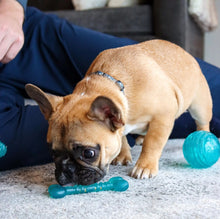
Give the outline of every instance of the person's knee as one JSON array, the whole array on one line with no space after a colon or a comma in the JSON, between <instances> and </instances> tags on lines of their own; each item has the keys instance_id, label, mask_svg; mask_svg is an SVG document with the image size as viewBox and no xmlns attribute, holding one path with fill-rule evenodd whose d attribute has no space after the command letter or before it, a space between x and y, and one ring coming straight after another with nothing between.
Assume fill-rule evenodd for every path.
<instances>
[{"instance_id":1,"label":"person's knee","mask_svg":"<svg viewBox=\"0 0 220 219\"><path fill-rule=\"evenodd\" d=\"M5 156L0 159L0 170L4 170L14 168L45 163L51 161L50 151L46 141L47 123L40 111L38 106L25 106L20 103L17 99L15 93L12 97L9 95L5 94L5 96L0 99L1 103L0 104L0 141L4 143L7 147L7 152Z\"/></svg>"}]
</instances>

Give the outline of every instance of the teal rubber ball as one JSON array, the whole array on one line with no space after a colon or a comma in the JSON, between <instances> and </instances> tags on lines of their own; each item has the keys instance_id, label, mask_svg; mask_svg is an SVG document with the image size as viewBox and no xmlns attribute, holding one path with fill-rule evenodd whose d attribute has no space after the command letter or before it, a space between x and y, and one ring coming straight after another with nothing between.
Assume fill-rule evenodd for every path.
<instances>
[{"instance_id":1,"label":"teal rubber ball","mask_svg":"<svg viewBox=\"0 0 220 219\"><path fill-rule=\"evenodd\" d=\"M213 134L209 132L203 131L198 131L191 133L185 140L183 146L183 153L186 160L193 168L206 168L210 167L215 164L218 160L220 156L220 143L217 137Z\"/></svg>"},{"instance_id":2,"label":"teal rubber ball","mask_svg":"<svg viewBox=\"0 0 220 219\"><path fill-rule=\"evenodd\" d=\"M7 146L6 148L5 144L3 144L0 140L0 158L4 156L5 156L5 155L7 151Z\"/></svg>"}]
</instances>

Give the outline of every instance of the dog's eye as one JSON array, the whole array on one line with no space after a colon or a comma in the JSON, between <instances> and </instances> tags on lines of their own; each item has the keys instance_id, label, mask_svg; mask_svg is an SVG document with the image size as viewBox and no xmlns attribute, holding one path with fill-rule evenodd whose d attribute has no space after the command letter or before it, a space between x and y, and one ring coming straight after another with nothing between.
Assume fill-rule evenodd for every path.
<instances>
[{"instance_id":1,"label":"dog's eye","mask_svg":"<svg viewBox=\"0 0 220 219\"><path fill-rule=\"evenodd\" d=\"M95 151L91 149L85 149L83 153L84 158L89 159L94 157L95 155Z\"/></svg>"}]
</instances>

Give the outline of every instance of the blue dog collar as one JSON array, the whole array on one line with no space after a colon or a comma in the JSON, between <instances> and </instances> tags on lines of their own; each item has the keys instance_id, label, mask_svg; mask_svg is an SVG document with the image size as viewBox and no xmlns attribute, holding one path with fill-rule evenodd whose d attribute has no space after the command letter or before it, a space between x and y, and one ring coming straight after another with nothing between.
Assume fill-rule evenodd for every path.
<instances>
[{"instance_id":1,"label":"blue dog collar","mask_svg":"<svg viewBox=\"0 0 220 219\"><path fill-rule=\"evenodd\" d=\"M107 78L112 81L119 87L120 91L122 91L124 94L124 87L123 83L119 80L117 80L111 76L103 72L99 71L91 73L92 74L99 75Z\"/></svg>"}]
</instances>

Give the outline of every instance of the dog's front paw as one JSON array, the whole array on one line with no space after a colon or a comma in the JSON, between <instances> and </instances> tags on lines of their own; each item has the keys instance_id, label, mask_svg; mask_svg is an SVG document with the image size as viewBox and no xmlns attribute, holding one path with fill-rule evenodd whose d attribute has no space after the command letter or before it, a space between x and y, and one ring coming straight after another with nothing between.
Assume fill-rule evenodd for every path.
<instances>
[{"instance_id":1,"label":"dog's front paw","mask_svg":"<svg viewBox=\"0 0 220 219\"><path fill-rule=\"evenodd\" d=\"M157 175L158 171L158 166L155 162L155 164L152 163L152 164L149 163L144 165L138 162L137 162L135 166L132 171L131 170L130 176L134 178L139 179L151 178Z\"/></svg>"},{"instance_id":2,"label":"dog's front paw","mask_svg":"<svg viewBox=\"0 0 220 219\"><path fill-rule=\"evenodd\" d=\"M112 161L113 166L114 165L127 165L125 166L132 164L132 158L130 153L125 154L121 153Z\"/></svg>"}]
</instances>

